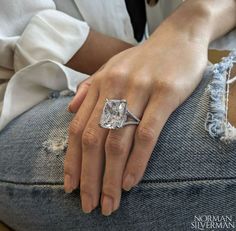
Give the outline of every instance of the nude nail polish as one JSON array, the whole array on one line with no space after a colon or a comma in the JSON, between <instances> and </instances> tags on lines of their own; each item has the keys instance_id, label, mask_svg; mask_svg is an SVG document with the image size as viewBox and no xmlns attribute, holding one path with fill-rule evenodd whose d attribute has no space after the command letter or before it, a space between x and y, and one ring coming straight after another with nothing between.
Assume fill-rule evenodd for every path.
<instances>
[{"instance_id":1,"label":"nude nail polish","mask_svg":"<svg viewBox=\"0 0 236 231\"><path fill-rule=\"evenodd\" d=\"M71 109L70 108L71 104L69 104L67 108L67 111L71 113Z\"/></svg>"},{"instance_id":2,"label":"nude nail polish","mask_svg":"<svg viewBox=\"0 0 236 231\"><path fill-rule=\"evenodd\" d=\"M93 210L92 199L90 195L86 193L81 193L82 208L84 213L89 213Z\"/></svg>"},{"instance_id":3,"label":"nude nail polish","mask_svg":"<svg viewBox=\"0 0 236 231\"><path fill-rule=\"evenodd\" d=\"M102 205L102 214L106 216L109 216L113 211L113 199L110 197L105 195L103 196Z\"/></svg>"},{"instance_id":4,"label":"nude nail polish","mask_svg":"<svg viewBox=\"0 0 236 231\"><path fill-rule=\"evenodd\" d=\"M129 191L134 185L134 181L135 181L133 176L129 174L125 177L123 184L123 188L124 190Z\"/></svg>"},{"instance_id":5,"label":"nude nail polish","mask_svg":"<svg viewBox=\"0 0 236 231\"><path fill-rule=\"evenodd\" d=\"M64 189L66 193L71 193L72 192L74 188L73 187L73 183L70 175L66 174L64 178Z\"/></svg>"}]
</instances>

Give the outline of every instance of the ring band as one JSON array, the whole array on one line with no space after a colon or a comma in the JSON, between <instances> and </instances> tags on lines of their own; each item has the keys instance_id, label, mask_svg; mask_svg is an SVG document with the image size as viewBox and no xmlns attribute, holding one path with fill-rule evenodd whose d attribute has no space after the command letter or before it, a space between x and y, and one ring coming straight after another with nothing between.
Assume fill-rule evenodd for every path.
<instances>
[{"instance_id":1,"label":"ring band","mask_svg":"<svg viewBox=\"0 0 236 231\"><path fill-rule=\"evenodd\" d=\"M128 110L127 105L127 101L123 99L122 100L114 99L106 99L105 102L99 125L103 128L110 129L114 129L121 128L127 125L135 125L139 124L140 120L140 119L136 117L133 113ZM132 119L133 120L128 120L128 118Z\"/></svg>"}]
</instances>

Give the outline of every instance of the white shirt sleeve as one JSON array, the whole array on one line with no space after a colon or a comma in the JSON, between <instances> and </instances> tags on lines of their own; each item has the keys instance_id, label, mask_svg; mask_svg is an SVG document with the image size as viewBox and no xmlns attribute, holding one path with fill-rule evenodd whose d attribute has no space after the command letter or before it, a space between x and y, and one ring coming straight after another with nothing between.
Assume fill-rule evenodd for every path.
<instances>
[{"instance_id":1,"label":"white shirt sleeve","mask_svg":"<svg viewBox=\"0 0 236 231\"><path fill-rule=\"evenodd\" d=\"M37 62L42 60L49 59L58 62L65 65L80 48L84 43L88 35L89 31L89 27L87 23L76 19L62 12L55 10L44 10L33 17L20 38L16 44L14 62L14 66L15 72L29 65Z\"/></svg>"},{"instance_id":2,"label":"white shirt sleeve","mask_svg":"<svg viewBox=\"0 0 236 231\"><path fill-rule=\"evenodd\" d=\"M14 55L14 64L15 73L10 80L7 86L4 98L0 120L0 131L13 119L24 112L47 98L49 94L52 90L67 90L76 91L76 87L81 81L85 80L88 76L82 73L73 70L63 65L68 62L71 58L80 48L86 40L89 33L89 27L86 22L78 20L59 11L53 10L44 10L34 16L26 27L23 33L17 42Z\"/></svg>"}]
</instances>

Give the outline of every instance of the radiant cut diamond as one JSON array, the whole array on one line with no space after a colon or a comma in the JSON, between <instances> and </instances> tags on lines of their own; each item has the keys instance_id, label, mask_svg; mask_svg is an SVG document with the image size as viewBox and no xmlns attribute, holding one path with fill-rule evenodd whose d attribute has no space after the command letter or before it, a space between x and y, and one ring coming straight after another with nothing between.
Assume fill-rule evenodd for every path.
<instances>
[{"instance_id":1,"label":"radiant cut diamond","mask_svg":"<svg viewBox=\"0 0 236 231\"><path fill-rule=\"evenodd\" d=\"M106 99L106 102L104 106L103 111L100 122L101 127L111 129L121 128L126 121L127 119L126 110L127 104L126 100L110 100Z\"/></svg>"}]
</instances>

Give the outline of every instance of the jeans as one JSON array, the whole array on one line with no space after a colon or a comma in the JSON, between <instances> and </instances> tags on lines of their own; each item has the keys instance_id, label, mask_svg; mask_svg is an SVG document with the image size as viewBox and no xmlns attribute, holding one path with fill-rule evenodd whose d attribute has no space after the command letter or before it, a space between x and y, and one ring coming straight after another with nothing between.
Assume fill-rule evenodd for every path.
<instances>
[{"instance_id":1,"label":"jeans","mask_svg":"<svg viewBox=\"0 0 236 231\"><path fill-rule=\"evenodd\" d=\"M106 217L101 214L100 207L96 208L91 214L84 214L81 209L79 188L70 194L63 193L63 164L68 138L68 126L74 115L65 110L72 97L64 94L55 93L50 97L21 115L10 123L0 134L0 220L17 231L81 231L105 230L114 231L147 231L151 230L160 231L216 230L234 230L236 210L236 147L235 143L226 144L217 139L210 137L204 126L209 106L209 95L207 88L211 78L210 68L207 68L200 84L190 97L170 116L158 140L154 149L143 178L140 183L128 192L123 191L120 208L110 216ZM210 226L215 224L216 217L227 217L229 228L225 226L222 228Z\"/></svg>"}]
</instances>

